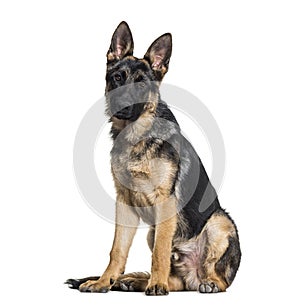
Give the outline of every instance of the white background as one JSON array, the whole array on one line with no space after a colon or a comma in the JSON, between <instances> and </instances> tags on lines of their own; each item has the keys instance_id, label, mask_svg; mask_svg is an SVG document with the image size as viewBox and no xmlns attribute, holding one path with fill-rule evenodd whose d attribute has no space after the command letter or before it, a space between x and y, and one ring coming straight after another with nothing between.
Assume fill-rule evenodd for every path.
<instances>
[{"instance_id":1,"label":"white background","mask_svg":"<svg viewBox=\"0 0 300 308\"><path fill-rule=\"evenodd\" d=\"M122 305L135 307L165 304L174 307L197 305L204 307L249 307L276 304L298 306L299 244L299 163L300 45L299 41L300 9L299 1L186 1L179 4L169 1L0 1L0 96L1 102L0 125L1 146L0 173L1 289L1 307L97 307ZM166 297L150 298L140 294L112 292L108 294L83 294L68 289L63 283L66 278L101 274L107 263L114 227L94 214L80 197L73 174L72 159L73 142L79 124L85 113L104 93L105 56L113 31L121 20L127 20L132 30L135 41L135 55L141 57L154 39L165 32L173 33L174 47L169 72L164 81L187 89L206 104L216 119L223 134L227 153L226 174L220 194L221 204L231 213L239 228L243 256L240 269L233 284L225 294L203 295L195 293L173 293ZM150 269L150 259L145 240L145 230L140 230L130 253L127 271ZM204 155L203 162L209 165L210 156Z\"/></svg>"}]
</instances>

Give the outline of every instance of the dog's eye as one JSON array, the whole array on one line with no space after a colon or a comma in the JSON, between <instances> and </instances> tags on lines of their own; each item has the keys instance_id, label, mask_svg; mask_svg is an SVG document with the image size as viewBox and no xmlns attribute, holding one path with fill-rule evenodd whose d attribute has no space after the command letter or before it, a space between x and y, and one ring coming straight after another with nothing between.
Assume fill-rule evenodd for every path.
<instances>
[{"instance_id":1,"label":"dog's eye","mask_svg":"<svg viewBox=\"0 0 300 308\"><path fill-rule=\"evenodd\" d=\"M113 77L115 81L121 81L122 77L121 73L116 73Z\"/></svg>"},{"instance_id":2,"label":"dog's eye","mask_svg":"<svg viewBox=\"0 0 300 308\"><path fill-rule=\"evenodd\" d=\"M144 80L143 76L139 75L139 77L138 75L136 79L135 77L135 82L140 82L144 81Z\"/></svg>"}]
</instances>

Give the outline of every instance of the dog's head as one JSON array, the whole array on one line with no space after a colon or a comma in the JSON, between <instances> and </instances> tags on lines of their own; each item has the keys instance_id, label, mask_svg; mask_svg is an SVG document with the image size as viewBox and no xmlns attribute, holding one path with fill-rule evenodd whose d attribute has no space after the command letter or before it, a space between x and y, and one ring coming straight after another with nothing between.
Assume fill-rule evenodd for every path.
<instances>
[{"instance_id":1,"label":"dog's head","mask_svg":"<svg viewBox=\"0 0 300 308\"><path fill-rule=\"evenodd\" d=\"M172 38L170 32L161 36L153 42L142 59L139 59L133 56L133 51L134 45L132 35L129 26L123 20L116 29L112 37L111 44L107 54L106 92L107 108L107 112L109 116L124 120L134 121L147 109L154 113L159 99L159 85L167 71L172 50Z\"/></svg>"}]
</instances>

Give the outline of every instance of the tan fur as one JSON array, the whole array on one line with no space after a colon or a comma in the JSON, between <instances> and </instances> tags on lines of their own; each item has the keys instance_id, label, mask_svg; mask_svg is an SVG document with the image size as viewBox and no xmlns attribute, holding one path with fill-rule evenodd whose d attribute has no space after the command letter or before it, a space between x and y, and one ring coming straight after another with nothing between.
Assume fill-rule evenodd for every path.
<instances>
[{"instance_id":1,"label":"tan fur","mask_svg":"<svg viewBox=\"0 0 300 308\"><path fill-rule=\"evenodd\" d=\"M210 218L198 236L186 241L179 238L174 240L173 246L172 261L177 275L182 278L185 283L185 290L198 290L200 283L212 282L216 284L220 291L224 291L228 286L226 282L216 273L215 268L216 264L225 252L229 243L227 238L236 236L236 231L234 225L226 216L215 213Z\"/></svg>"},{"instance_id":2,"label":"tan fur","mask_svg":"<svg viewBox=\"0 0 300 308\"><path fill-rule=\"evenodd\" d=\"M125 128L128 123L129 125L129 121L123 120L113 116L111 119L113 127L117 130L120 131L124 129Z\"/></svg>"},{"instance_id":3,"label":"tan fur","mask_svg":"<svg viewBox=\"0 0 300 308\"><path fill-rule=\"evenodd\" d=\"M145 110L140 116L137 120L130 124L126 130L126 132L125 139L129 141L130 143L135 144L137 143L142 136L152 128L152 126L154 119L154 108L150 108Z\"/></svg>"},{"instance_id":4,"label":"tan fur","mask_svg":"<svg viewBox=\"0 0 300 308\"><path fill-rule=\"evenodd\" d=\"M164 159L157 159L155 149L156 145L154 143L153 147L148 148L138 160L133 159L127 162L127 169L131 175L131 188L128 192L128 201L134 207L139 216L147 222L150 217L155 219L150 222L156 224L155 238L153 244L153 252L151 277L148 288L160 283L167 291L168 287L168 279L170 271L170 260L172 241L176 227L177 221L176 211L177 205L175 197L170 195L172 180L176 173L176 167L171 161ZM131 152L136 153L141 153L145 148L143 140L138 143L130 147ZM118 177L114 177L117 189L121 187L126 190L118 181ZM146 211L138 209L142 207L149 207ZM140 130L136 130L130 133L136 134Z\"/></svg>"},{"instance_id":5,"label":"tan fur","mask_svg":"<svg viewBox=\"0 0 300 308\"><path fill-rule=\"evenodd\" d=\"M185 289L183 281L181 278L174 276L170 276L168 280L169 290L172 291L183 291Z\"/></svg>"},{"instance_id":6,"label":"tan fur","mask_svg":"<svg viewBox=\"0 0 300 308\"><path fill-rule=\"evenodd\" d=\"M225 291L227 287L227 283L220 277L218 275L215 270L215 266L222 256L226 250L229 244L228 239L229 236L235 236L235 230L234 226L230 220L226 217L222 215L214 214L209 220L200 235L206 232L208 240L207 249L207 254L203 265L202 282L206 282L207 281L216 283L221 291Z\"/></svg>"},{"instance_id":7,"label":"tan fur","mask_svg":"<svg viewBox=\"0 0 300 308\"><path fill-rule=\"evenodd\" d=\"M176 228L176 202L175 198L170 198L164 203L159 199L159 204L156 212L157 216L157 220L162 222L156 225L155 232L155 238L152 257L152 261L151 278L148 287L149 288L159 284L164 286L165 289L168 290L168 279L170 271L170 258L172 246L172 241ZM166 221L166 217L170 217Z\"/></svg>"},{"instance_id":8,"label":"tan fur","mask_svg":"<svg viewBox=\"0 0 300 308\"><path fill-rule=\"evenodd\" d=\"M124 272L129 250L133 239L136 232L137 227L139 223L139 218L137 215L128 204L128 197L124 192L118 194L117 198L116 211L116 217L115 234L112 248L110 254L110 262L102 276L96 281L88 281L80 286L80 289L83 290L87 287L92 291L96 292L102 289L106 289L111 287L111 279L115 280Z\"/></svg>"}]
</instances>

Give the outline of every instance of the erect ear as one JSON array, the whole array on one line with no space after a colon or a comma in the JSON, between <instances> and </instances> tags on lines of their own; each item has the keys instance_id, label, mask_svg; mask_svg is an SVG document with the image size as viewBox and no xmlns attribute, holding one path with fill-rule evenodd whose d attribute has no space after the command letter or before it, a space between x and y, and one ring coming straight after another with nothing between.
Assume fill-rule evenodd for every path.
<instances>
[{"instance_id":1,"label":"erect ear","mask_svg":"<svg viewBox=\"0 0 300 308\"><path fill-rule=\"evenodd\" d=\"M118 26L113 34L110 47L107 53L107 58L108 62L114 61L116 60L120 60L124 57L133 54L133 50L134 46L132 35L130 29L128 25L125 21L122 21Z\"/></svg>"},{"instance_id":2,"label":"erect ear","mask_svg":"<svg viewBox=\"0 0 300 308\"><path fill-rule=\"evenodd\" d=\"M164 75L168 70L169 61L171 56L172 50L172 37L170 33L166 33L155 40L151 45L146 53L144 57L144 59L148 61L156 75L159 80L163 80L162 79Z\"/></svg>"}]
</instances>

